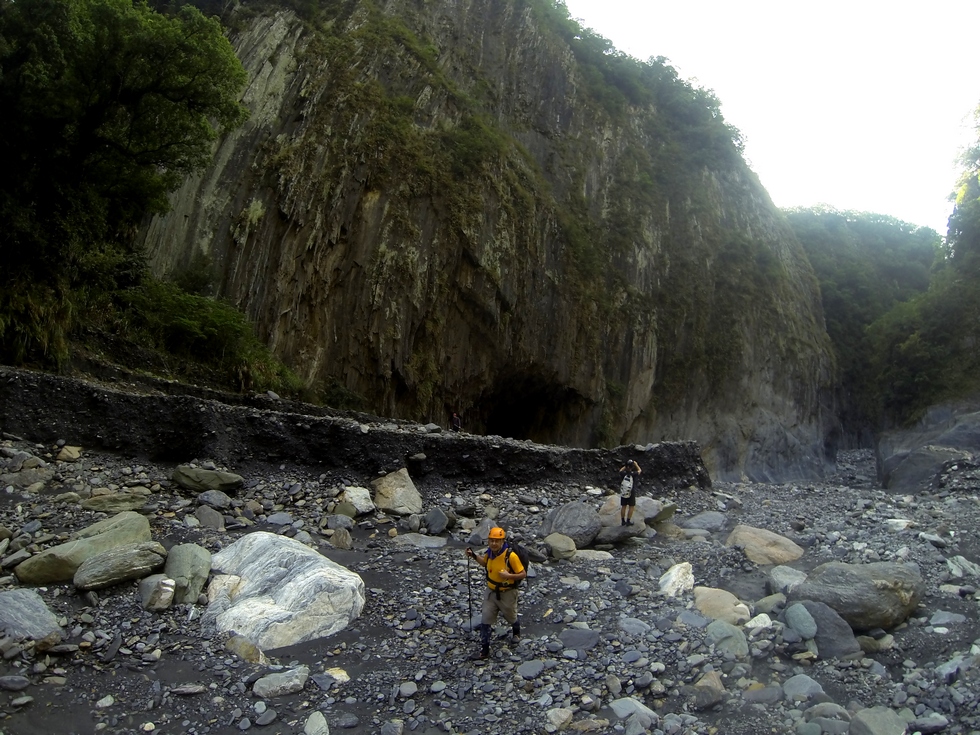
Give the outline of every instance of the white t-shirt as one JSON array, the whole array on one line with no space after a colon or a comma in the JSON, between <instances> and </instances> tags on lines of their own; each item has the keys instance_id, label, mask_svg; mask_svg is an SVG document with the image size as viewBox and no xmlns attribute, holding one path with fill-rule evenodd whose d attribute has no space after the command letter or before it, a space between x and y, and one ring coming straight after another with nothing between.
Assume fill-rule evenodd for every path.
<instances>
[{"instance_id":1,"label":"white t-shirt","mask_svg":"<svg viewBox=\"0 0 980 735\"><path fill-rule=\"evenodd\" d=\"M632 474L627 473L623 478L620 489L621 496L625 497L629 497L632 493L633 487L633 479Z\"/></svg>"}]
</instances>

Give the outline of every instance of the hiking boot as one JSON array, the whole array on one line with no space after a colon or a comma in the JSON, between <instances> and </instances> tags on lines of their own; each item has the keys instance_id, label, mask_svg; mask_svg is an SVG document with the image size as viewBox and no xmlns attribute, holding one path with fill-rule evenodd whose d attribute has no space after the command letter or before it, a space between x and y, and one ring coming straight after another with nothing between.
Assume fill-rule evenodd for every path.
<instances>
[{"instance_id":1,"label":"hiking boot","mask_svg":"<svg viewBox=\"0 0 980 735\"><path fill-rule=\"evenodd\" d=\"M489 646L484 646L479 651L475 653L470 656L470 660L484 660L489 658Z\"/></svg>"},{"instance_id":2,"label":"hiking boot","mask_svg":"<svg viewBox=\"0 0 980 735\"><path fill-rule=\"evenodd\" d=\"M623 526L627 525L627 521L625 519L621 519L621 526Z\"/></svg>"},{"instance_id":3,"label":"hiking boot","mask_svg":"<svg viewBox=\"0 0 980 735\"><path fill-rule=\"evenodd\" d=\"M630 519L629 519L625 521L625 525L633 526L633 521Z\"/></svg>"}]
</instances>

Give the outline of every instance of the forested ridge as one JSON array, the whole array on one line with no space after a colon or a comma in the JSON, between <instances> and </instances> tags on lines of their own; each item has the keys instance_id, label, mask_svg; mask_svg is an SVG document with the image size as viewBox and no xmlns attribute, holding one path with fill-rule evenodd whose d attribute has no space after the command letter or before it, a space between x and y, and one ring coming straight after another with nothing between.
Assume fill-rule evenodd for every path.
<instances>
[{"instance_id":1,"label":"forested ridge","mask_svg":"<svg viewBox=\"0 0 980 735\"><path fill-rule=\"evenodd\" d=\"M206 165L214 139L243 122L247 113L239 101L246 78L222 27L276 4L244 2L236 15L217 20L218 2L136 4L129 0L0 0L0 144L6 164L0 174L0 360L63 370L77 354L101 353L106 359L139 359L146 370L239 388L270 388L320 402L357 399L303 384L256 338L248 321L229 304L213 297L200 263L164 281L151 278L133 236L144 216L167 209L167 197L187 175ZM975 392L980 358L980 142L965 154L948 236L880 215L817 209L784 212L819 278L827 326L837 357L842 420L849 442L866 445L875 431L916 418L929 404ZM716 96L681 79L663 57L642 62L616 51L609 41L573 21L561 1L525 0L544 28L569 43L591 96L614 118L627 116L630 106L657 103L665 146L652 159L644 151L635 183L654 200L663 169L692 170L741 156L741 135L723 120ZM626 247L637 237L636 213L613 211L599 233L570 205L561 222L587 285L608 254ZM439 155L448 155L450 183L509 147L486 119L474 114L464 126L439 139ZM764 271L774 265L748 243L732 242L724 254L736 265L724 273L742 280L721 291L736 299L765 284ZM353 8L351 2L296 0L284 2L313 24ZM423 64L432 64L431 50L421 46L414 50ZM413 42L391 19L384 31ZM708 338L707 348L722 350L721 342ZM391 120L399 122L396 99Z\"/></svg>"}]
</instances>

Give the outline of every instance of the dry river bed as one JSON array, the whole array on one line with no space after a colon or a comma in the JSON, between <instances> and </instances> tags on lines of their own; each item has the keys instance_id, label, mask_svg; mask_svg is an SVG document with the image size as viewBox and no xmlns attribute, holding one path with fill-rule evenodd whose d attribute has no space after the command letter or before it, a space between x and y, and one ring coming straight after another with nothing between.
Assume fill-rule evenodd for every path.
<instances>
[{"instance_id":1,"label":"dry river bed","mask_svg":"<svg viewBox=\"0 0 980 735\"><path fill-rule=\"evenodd\" d=\"M58 463L57 478L38 495L0 486L0 526L17 535L27 526L35 535L68 533L90 525L102 516L51 499L64 491L141 484L154 491L144 509L156 539L166 547L194 541L213 552L257 528L292 535L307 533L322 554L362 575L368 591L364 611L351 627L334 637L269 653L270 665L251 664L226 651L223 640L206 637L198 624L203 607L182 605L157 614L141 609L136 583L80 594L69 583L37 589L79 649L67 655L14 656L0 659L0 735L119 733L312 733L320 712L332 733L546 733L550 732L709 733L728 734L848 732L848 717L864 707L887 706L911 720L907 732L980 733L978 579L950 579L946 558L959 555L980 564L980 470L966 462L943 474L943 487L900 496L875 488L873 455L868 451L841 453L837 475L824 482L787 484L716 483L709 491L679 491L672 497L679 519L712 509L724 515L724 525L691 538L665 525L610 551L608 559L539 562L521 596L522 641L494 640L490 661L469 660L479 643L465 623L478 606L483 571L465 564L466 534L451 529L442 548L406 548L393 542L391 529L406 533L405 521L376 515L358 519L351 550L334 549L320 526L338 489L368 478L290 465L221 467L244 476L247 484L237 501L257 499L268 513L228 523L224 531L187 524L197 501L169 482L173 467L87 450L78 463ZM675 563L691 562L696 585L724 588L750 604L766 596L766 571L723 542L734 524L758 526L789 537L807 550L794 566L804 571L829 560L854 562L906 560L920 565L927 593L914 615L895 631L893 647L855 660L807 660L779 625L750 635L750 658L738 661L713 651L690 593L673 599L660 593L657 580ZM559 477L527 487L419 485L427 506L473 510L477 520L488 514L533 548L543 514L571 499L599 503L594 489ZM252 693L252 684L262 675L305 665L311 674L302 691L264 701ZM724 685L723 694L709 698L691 685L713 671ZM7 437L3 444L51 460L57 450ZM622 711L623 700L637 700L655 713L643 719ZM817 689L797 696L783 687L801 674ZM0 569L0 591L18 586L10 568ZM882 522L895 517L913 522L899 533ZM267 518L286 512L293 522L272 526ZM24 679L28 686L12 690L1 683ZM118 631L123 645L111 650ZM962 661L950 676L948 663Z\"/></svg>"}]
</instances>

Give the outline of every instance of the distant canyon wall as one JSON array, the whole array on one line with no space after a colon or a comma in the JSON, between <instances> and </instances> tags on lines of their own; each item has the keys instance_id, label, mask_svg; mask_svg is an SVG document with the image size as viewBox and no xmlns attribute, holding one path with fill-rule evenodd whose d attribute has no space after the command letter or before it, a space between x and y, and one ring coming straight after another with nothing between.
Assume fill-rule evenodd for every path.
<instances>
[{"instance_id":1,"label":"distant canyon wall","mask_svg":"<svg viewBox=\"0 0 980 735\"><path fill-rule=\"evenodd\" d=\"M710 121L684 122L688 110L669 98L641 104L604 99L594 73L537 3L508 0L347 2L344 13L314 32L288 11L250 19L231 37L251 79L245 98L252 119L217 145L214 164L175 193L172 212L148 222L141 235L155 272L162 277L189 266L211 268L217 292L244 310L276 353L310 383L363 398L363 408L382 415L447 424L450 411L460 411L467 430L581 447L693 439L700 443L705 464L716 479L778 480L822 475L833 460L836 426L832 396L833 365L815 280L803 252L754 174Z\"/></svg>"}]
</instances>

